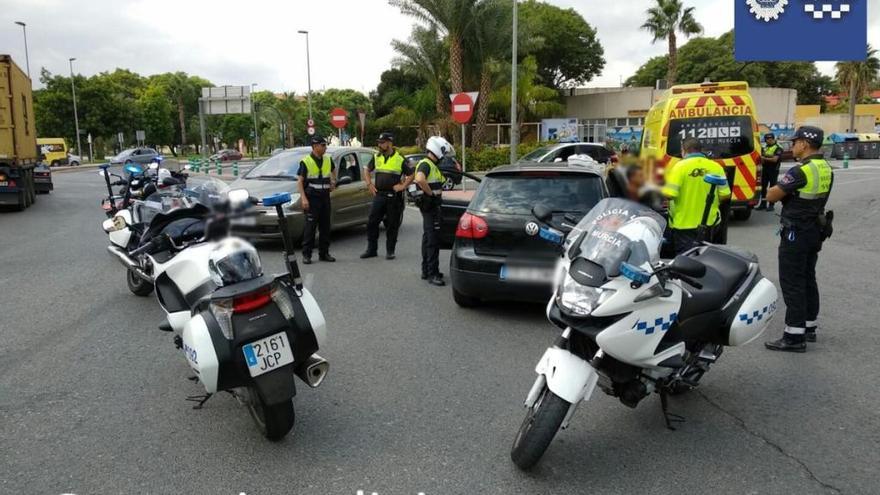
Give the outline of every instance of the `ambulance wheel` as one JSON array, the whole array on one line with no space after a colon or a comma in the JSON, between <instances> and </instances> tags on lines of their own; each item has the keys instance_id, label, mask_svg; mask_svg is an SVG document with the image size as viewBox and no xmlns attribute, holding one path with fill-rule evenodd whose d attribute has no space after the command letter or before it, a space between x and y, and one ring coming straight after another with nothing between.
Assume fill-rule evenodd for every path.
<instances>
[{"instance_id":1,"label":"ambulance wheel","mask_svg":"<svg viewBox=\"0 0 880 495\"><path fill-rule=\"evenodd\" d=\"M248 410L257 427L266 438L271 441L279 441L289 433L294 426L295 418L295 414L292 400L288 400L275 405L267 405L256 389L252 387L249 388L250 398L248 402Z\"/></svg>"},{"instance_id":2,"label":"ambulance wheel","mask_svg":"<svg viewBox=\"0 0 880 495\"><path fill-rule=\"evenodd\" d=\"M734 210L733 215L734 219L738 221L745 221L749 219L753 211L751 207L745 209Z\"/></svg>"},{"instance_id":3,"label":"ambulance wheel","mask_svg":"<svg viewBox=\"0 0 880 495\"><path fill-rule=\"evenodd\" d=\"M131 270L127 270L127 276L126 274L128 289L134 294L141 297L145 297L151 294L154 289L154 285L150 282L143 279L137 275Z\"/></svg>"}]
</instances>

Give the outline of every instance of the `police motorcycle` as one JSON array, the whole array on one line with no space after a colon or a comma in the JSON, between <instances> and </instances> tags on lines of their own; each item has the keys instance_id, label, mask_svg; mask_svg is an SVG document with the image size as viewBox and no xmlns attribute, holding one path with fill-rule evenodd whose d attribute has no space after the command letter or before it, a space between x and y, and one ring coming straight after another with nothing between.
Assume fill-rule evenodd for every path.
<instances>
[{"instance_id":1,"label":"police motorcycle","mask_svg":"<svg viewBox=\"0 0 880 495\"><path fill-rule=\"evenodd\" d=\"M145 170L137 164L131 163L124 165L123 170L124 176L109 172L109 164L100 165L98 175L105 179L109 197L102 199L101 206L107 217L112 218L118 210L129 208L132 202L144 199L153 193L158 188L185 183L188 176L187 172L175 172L162 167L160 159L155 159ZM115 194L111 187L120 187Z\"/></svg>"},{"instance_id":2,"label":"police motorcycle","mask_svg":"<svg viewBox=\"0 0 880 495\"><path fill-rule=\"evenodd\" d=\"M524 402L528 412L516 435L510 456L519 469L527 470L537 463L560 428L566 428L579 404L590 399L596 387L632 409L652 392L658 393L667 428L685 419L668 411L667 395L684 392L697 386L703 376L719 358L726 346L742 346L760 337L777 308L777 290L771 282L762 276L756 255L735 248L704 243L670 260L661 260L659 254L666 220L650 207L621 198L609 198L601 201L583 218L554 222L552 211L540 204L531 211L540 223L539 237L559 246L560 255L555 292L546 309L548 320L563 331L534 368L538 375Z\"/></svg>"},{"instance_id":3,"label":"police motorcycle","mask_svg":"<svg viewBox=\"0 0 880 495\"><path fill-rule=\"evenodd\" d=\"M204 387L206 394L187 397L200 409L216 392L227 391L246 407L262 434L271 441L281 440L292 428L296 419L292 399L296 393L294 374L314 389L322 383L329 368L328 362L316 353L326 340L326 326L323 313L312 295L303 285L295 255L287 244L288 234L284 236L287 272L275 275L264 274L257 250L245 240L229 236L230 221L255 213L246 207L259 202L244 190L222 191L204 187L196 192L184 187L156 193L165 208L154 216L142 236L140 246L121 257L112 245L110 252L153 279L159 303L167 315L167 322L160 329L173 332L175 346L182 351L188 364ZM287 229L283 205L292 201L289 192L262 198L263 206L275 206L282 232ZM139 256L147 260L142 266L138 263Z\"/></svg>"}]
</instances>

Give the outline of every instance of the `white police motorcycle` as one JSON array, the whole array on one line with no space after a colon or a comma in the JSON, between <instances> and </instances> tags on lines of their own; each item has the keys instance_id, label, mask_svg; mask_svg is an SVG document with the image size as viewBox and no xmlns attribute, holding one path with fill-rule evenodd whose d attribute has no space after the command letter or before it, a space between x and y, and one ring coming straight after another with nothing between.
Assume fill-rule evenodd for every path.
<instances>
[{"instance_id":1,"label":"white police motorcycle","mask_svg":"<svg viewBox=\"0 0 880 495\"><path fill-rule=\"evenodd\" d=\"M137 266L153 281L159 303L167 315L167 322L160 329L174 332L175 346L182 350L189 365L205 389L206 394L188 397L199 410L211 396L220 391L227 391L245 405L264 436L271 440L280 440L293 428L295 417L292 399L296 393L294 374L311 387L319 387L330 365L316 353L326 340L326 327L323 314L311 293L303 286L295 256L285 244L285 256L288 272L278 275L264 274L256 249L245 240L228 236L230 220L249 213L244 206L257 201L242 190L229 191L226 199L220 190L209 195L206 189L194 195L191 189L159 191L160 197L152 199L168 207L153 217L141 238L139 247L126 253L122 262ZM287 229L282 206L292 199L284 193L263 198L262 205L276 207L281 229ZM118 250L110 250L119 258Z\"/></svg>"},{"instance_id":2,"label":"white police motorcycle","mask_svg":"<svg viewBox=\"0 0 880 495\"><path fill-rule=\"evenodd\" d=\"M565 235L565 226L554 223L551 212L540 204L533 209L534 216L543 223L539 236L560 246L561 255L554 294L547 307L547 318L563 332L536 364L537 377L524 402L528 412L515 438L510 455L520 469L528 469L539 461L560 427L566 428L580 402L589 400L596 387L632 408L654 391L659 393L667 427L683 419L668 412L666 395L694 388L709 368L720 357L724 347L745 345L759 337L777 309L776 287L761 275L757 258L753 254L725 246L703 244L665 263L658 258L666 220L647 206L614 197L601 201Z\"/></svg>"}]
</instances>

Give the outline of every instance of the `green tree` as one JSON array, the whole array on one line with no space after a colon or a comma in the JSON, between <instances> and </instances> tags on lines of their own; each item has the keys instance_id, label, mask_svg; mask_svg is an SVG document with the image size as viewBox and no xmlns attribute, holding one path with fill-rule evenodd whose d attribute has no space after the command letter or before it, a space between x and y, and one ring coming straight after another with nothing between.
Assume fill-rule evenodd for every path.
<instances>
[{"instance_id":1,"label":"green tree","mask_svg":"<svg viewBox=\"0 0 880 495\"><path fill-rule=\"evenodd\" d=\"M540 40L534 48L524 50L526 55L533 54L538 62L538 73L544 85L559 89L589 81L603 70L605 64L604 51L598 39L596 31L575 9L565 9L536 0L526 0L520 4L519 11L523 28Z\"/></svg>"},{"instance_id":2,"label":"green tree","mask_svg":"<svg viewBox=\"0 0 880 495\"><path fill-rule=\"evenodd\" d=\"M400 67L395 66L383 72L380 77L380 81L376 89L369 94L373 109L377 117L388 115L405 101L408 96L417 91L423 86L424 80L420 74L413 75L406 72ZM440 54L444 53L441 49Z\"/></svg>"},{"instance_id":3,"label":"green tree","mask_svg":"<svg viewBox=\"0 0 880 495\"><path fill-rule=\"evenodd\" d=\"M161 86L151 85L141 94L138 102L144 130L149 141L170 147L173 154L175 133L174 122L176 116L174 107L170 99Z\"/></svg>"},{"instance_id":4,"label":"green tree","mask_svg":"<svg viewBox=\"0 0 880 495\"><path fill-rule=\"evenodd\" d=\"M665 39L668 44L668 68L666 78L670 86L676 82L677 57L677 33L679 32L686 37L702 33L702 27L696 20L693 14L694 7L684 8L680 0L656 0L656 5L647 10L647 21L640 27L653 35L652 43Z\"/></svg>"},{"instance_id":5,"label":"green tree","mask_svg":"<svg viewBox=\"0 0 880 495\"><path fill-rule=\"evenodd\" d=\"M561 95L554 89L540 84L540 79L537 72L537 62L533 56L529 56L519 64L517 84L517 125L521 128L523 122L527 120L540 119L564 114L565 108L559 101ZM511 86L509 82L491 94L491 103L494 112L506 119L510 119Z\"/></svg>"},{"instance_id":6,"label":"green tree","mask_svg":"<svg viewBox=\"0 0 880 495\"><path fill-rule=\"evenodd\" d=\"M505 57L509 52L512 41L512 34L508 28L512 22L512 4L506 0L488 0L480 3L475 9L473 27L469 32L470 59L475 68L474 72L479 74L479 92L482 98L477 100L475 126L471 145L479 146L485 143L490 106L490 96L495 85L493 79L505 64Z\"/></svg>"},{"instance_id":7,"label":"green tree","mask_svg":"<svg viewBox=\"0 0 880 495\"><path fill-rule=\"evenodd\" d=\"M437 115L442 115L445 111L446 73L447 59L445 55L444 44L435 26L428 27L414 26L409 42L393 40L391 46L398 55L392 62L394 66L399 68L404 74L418 81L423 81L434 93L434 110Z\"/></svg>"},{"instance_id":8,"label":"green tree","mask_svg":"<svg viewBox=\"0 0 880 495\"><path fill-rule=\"evenodd\" d=\"M866 95L878 78L878 72L880 72L880 60L877 55L877 50L868 45L865 60L861 61L838 62L836 65L837 79L841 86L849 88L848 92L850 123L849 129L854 132L856 104Z\"/></svg>"}]
</instances>

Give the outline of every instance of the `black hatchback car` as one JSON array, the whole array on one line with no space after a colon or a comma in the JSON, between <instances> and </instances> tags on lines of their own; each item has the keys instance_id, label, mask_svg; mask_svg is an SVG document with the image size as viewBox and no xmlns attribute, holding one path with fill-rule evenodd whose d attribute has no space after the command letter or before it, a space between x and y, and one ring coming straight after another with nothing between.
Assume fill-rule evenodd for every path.
<instances>
[{"instance_id":1,"label":"black hatchback car","mask_svg":"<svg viewBox=\"0 0 880 495\"><path fill-rule=\"evenodd\" d=\"M470 307L487 300L546 302L552 294L552 280L558 258L557 248L538 237L539 226L530 212L535 205L543 204L553 211L555 220L573 225L609 193L600 171L573 163L559 162L555 163L521 163L499 167L487 173L472 198L452 194L444 196L441 239L448 242L454 233L450 263L450 274L454 300L459 306Z\"/></svg>"}]
</instances>

